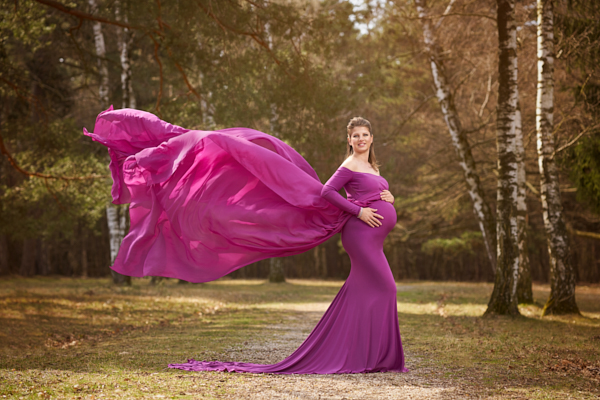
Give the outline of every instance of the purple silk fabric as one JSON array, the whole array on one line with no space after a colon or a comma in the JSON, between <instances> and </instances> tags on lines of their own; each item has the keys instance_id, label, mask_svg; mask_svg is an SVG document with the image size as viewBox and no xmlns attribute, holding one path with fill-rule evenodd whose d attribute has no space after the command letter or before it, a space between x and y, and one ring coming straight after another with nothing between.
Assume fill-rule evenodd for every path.
<instances>
[{"instance_id":1,"label":"purple silk fabric","mask_svg":"<svg viewBox=\"0 0 600 400\"><path fill-rule=\"evenodd\" d=\"M334 206L321 196L323 186L314 170L295 150L278 139L264 133L245 128L234 128L217 131L198 131L188 130L166 123L150 113L130 109L114 110L110 109L98 115L94 131L84 133L108 147L111 158L110 168L114 183L112 192L114 204L130 203L130 231L124 239L112 268L122 274L135 277L158 276L177 278L192 282L203 282L215 280L243 266L262 259L298 254L316 246L341 230L350 216Z\"/></svg>"},{"instance_id":2,"label":"purple silk fabric","mask_svg":"<svg viewBox=\"0 0 600 400\"><path fill-rule=\"evenodd\" d=\"M196 282L211 281L256 260L300 253L314 247L341 230L343 245L351 259L351 272L346 282L321 320L307 339L293 354L277 364L267 365L249 363L189 360L182 364L169 364L171 368L195 371L225 371L288 374L314 374L406 371L396 308L396 286L383 250L383 241L396 223L396 213L392 204L380 200L380 192L389 188L386 180L379 176L340 168L325 185L321 184L315 172L305 160L289 146L272 136L246 128L235 128L209 132L188 130L167 123L148 113L129 109L115 110L111 108L98 116L93 133L83 132L108 147L111 160L110 168L114 181L112 193L115 204L130 203L130 231L123 241L113 268L119 273L131 276L165 276ZM382 227L372 228L354 216L365 206L374 207L384 218ZM345 200L338 192L344 186L349 198Z\"/></svg>"},{"instance_id":3,"label":"purple silk fabric","mask_svg":"<svg viewBox=\"0 0 600 400\"><path fill-rule=\"evenodd\" d=\"M322 190L321 195L338 208L354 216L358 216L361 206L355 204L351 194L346 190L347 198L345 198L339 194L340 188L346 186L352 179L353 175L352 171L344 167L339 168L325 184Z\"/></svg>"},{"instance_id":4,"label":"purple silk fabric","mask_svg":"<svg viewBox=\"0 0 600 400\"><path fill-rule=\"evenodd\" d=\"M381 372L391 371L406 372L397 313L396 286L388 263L383 252L383 241L395 225L397 216L393 205L379 199L379 192L389 189L386 179L367 173L354 172L341 167L325 186L326 196L343 208L358 202L376 209L384 218L380 227L372 228L357 218L349 218L341 233L343 245L351 259L351 272L346 282L314 330L295 352L279 363L268 365L236 362L198 361L191 359L186 363L169 365L169 367L191 371L221 371L282 374L315 374ZM337 193L343 183L352 201L347 200Z\"/></svg>"}]
</instances>

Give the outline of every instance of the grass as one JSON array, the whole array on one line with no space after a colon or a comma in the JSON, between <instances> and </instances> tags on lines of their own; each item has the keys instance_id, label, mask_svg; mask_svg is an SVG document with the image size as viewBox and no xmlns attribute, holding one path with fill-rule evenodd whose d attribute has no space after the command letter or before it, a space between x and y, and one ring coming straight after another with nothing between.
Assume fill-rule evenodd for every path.
<instances>
[{"instance_id":1,"label":"grass","mask_svg":"<svg viewBox=\"0 0 600 400\"><path fill-rule=\"evenodd\" d=\"M322 313L343 282L317 281L294 281L284 284L268 284L261 281L243 281L223 280L206 284L184 285L168 280L151 287L146 279L135 280L133 287L115 287L106 279L35 278L10 278L0 281L0 398L32 399L47 398L94 398L235 398L243 385L257 385L259 378L245 374L213 373L191 373L165 368L169 362L182 362L189 358L262 362L250 353L244 353L245 347L278 339L279 334L273 327L305 321L299 328L306 337L306 319L317 310ZM536 304L521 307L522 318L482 318L492 287L488 284L474 283L398 282L398 311L410 375L423 387L434 385L460 386L475 397L512 398L597 398L600 394L600 286L578 286L577 300L583 315L540 318L541 307L548 294L548 286L534 285ZM292 376L281 379L299 379Z\"/></svg>"}]
</instances>

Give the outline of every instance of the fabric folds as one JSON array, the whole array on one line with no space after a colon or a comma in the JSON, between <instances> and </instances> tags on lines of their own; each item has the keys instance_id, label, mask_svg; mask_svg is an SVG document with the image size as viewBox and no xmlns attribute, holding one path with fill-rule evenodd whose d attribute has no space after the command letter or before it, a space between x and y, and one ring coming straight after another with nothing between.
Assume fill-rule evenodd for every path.
<instances>
[{"instance_id":1,"label":"fabric folds","mask_svg":"<svg viewBox=\"0 0 600 400\"><path fill-rule=\"evenodd\" d=\"M340 231L350 216L320 196L323 186L314 170L295 150L280 140L267 134L247 128L234 128L215 131L188 130L165 122L150 113L129 109L114 110L112 108L98 115L93 134L84 129L84 134L108 147L111 160L110 169L113 179L112 197L115 204L130 203L130 231L124 239L112 269L127 276L159 276L177 278L192 282L203 282L215 280L243 266L262 259L298 254L318 245Z\"/></svg>"}]
</instances>

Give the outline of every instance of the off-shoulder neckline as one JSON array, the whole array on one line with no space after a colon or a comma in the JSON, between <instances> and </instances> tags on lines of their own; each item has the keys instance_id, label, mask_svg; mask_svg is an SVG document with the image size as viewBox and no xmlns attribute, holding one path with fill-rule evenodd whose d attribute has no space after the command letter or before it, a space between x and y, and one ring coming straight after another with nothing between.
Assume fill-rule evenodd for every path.
<instances>
[{"instance_id":1,"label":"off-shoulder neckline","mask_svg":"<svg viewBox=\"0 0 600 400\"><path fill-rule=\"evenodd\" d=\"M343 168L351 172L363 174L366 174L378 177L381 177L381 175L377 175L370 173L366 172L354 171L346 167L343 166L339 168Z\"/></svg>"}]
</instances>

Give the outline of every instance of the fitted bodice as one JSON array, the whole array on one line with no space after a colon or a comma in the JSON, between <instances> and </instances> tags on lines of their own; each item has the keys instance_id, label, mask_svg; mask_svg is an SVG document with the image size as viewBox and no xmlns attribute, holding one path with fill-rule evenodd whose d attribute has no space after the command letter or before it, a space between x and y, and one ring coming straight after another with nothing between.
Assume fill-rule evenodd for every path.
<instances>
[{"instance_id":1,"label":"fitted bodice","mask_svg":"<svg viewBox=\"0 0 600 400\"><path fill-rule=\"evenodd\" d=\"M367 206L374 201L381 199L380 193L384 190L389 190L389 185L385 178L373 174L353 171L344 167L340 167L351 172L352 177L344 186L348 200L360 206Z\"/></svg>"}]
</instances>

